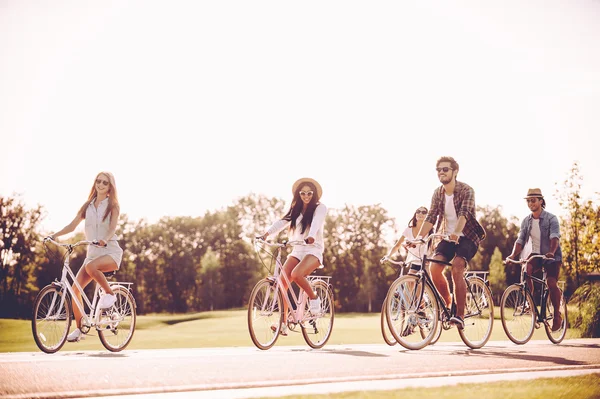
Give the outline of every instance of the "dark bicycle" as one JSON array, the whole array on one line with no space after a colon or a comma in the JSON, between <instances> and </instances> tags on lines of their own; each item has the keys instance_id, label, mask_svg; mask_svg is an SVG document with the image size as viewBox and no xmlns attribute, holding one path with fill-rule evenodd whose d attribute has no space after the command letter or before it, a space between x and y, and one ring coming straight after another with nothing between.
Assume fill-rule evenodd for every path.
<instances>
[{"instance_id":1,"label":"dark bicycle","mask_svg":"<svg viewBox=\"0 0 600 399\"><path fill-rule=\"evenodd\" d=\"M527 274L526 265L530 260L537 258L544 260L554 260L543 255L533 255L526 259L520 260L505 259L509 262L521 265L521 275L520 282L510 285L503 293L500 305L500 313L503 329L510 340L516 344L522 345L528 342L533 335L534 330L544 325L549 340L557 345L565 338L567 327L567 305L561 289L561 293L559 309L562 314L562 324L558 330L552 331L553 318L556 312L549 297L549 289L546 281L547 273L542 264L542 279ZM533 294L526 283L529 277L534 283L540 285L539 310L535 304Z\"/></svg>"},{"instance_id":2,"label":"dark bicycle","mask_svg":"<svg viewBox=\"0 0 600 399\"><path fill-rule=\"evenodd\" d=\"M395 280L390 287L385 301L388 326L396 341L406 348L414 350L423 348L438 336L438 323L442 323L442 327L447 330L451 328L450 320L455 314L454 298L452 307L448 308L435 287L425 266L414 275L404 275ZM464 322L464 328L457 330L464 343L471 348L476 349L483 347L489 339L492 331L494 315L494 306L490 289L483 279L475 275L464 275L467 288ZM448 239L448 235L440 234L432 234L425 240L406 241L409 243L425 245L432 239L437 238ZM433 262L451 266L451 263L434 260L423 254L422 261L423 265Z\"/></svg>"}]
</instances>

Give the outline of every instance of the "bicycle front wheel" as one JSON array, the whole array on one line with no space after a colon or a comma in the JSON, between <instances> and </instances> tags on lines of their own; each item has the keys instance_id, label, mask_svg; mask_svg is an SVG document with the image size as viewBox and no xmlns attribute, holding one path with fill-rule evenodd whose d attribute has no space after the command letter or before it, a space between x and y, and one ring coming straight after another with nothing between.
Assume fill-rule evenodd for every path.
<instances>
[{"instance_id":1,"label":"bicycle front wheel","mask_svg":"<svg viewBox=\"0 0 600 399\"><path fill-rule=\"evenodd\" d=\"M438 322L439 308L433 290L424 280L412 275L405 275L395 280L388 291L386 305L387 320L390 331L398 343L407 349L416 350L427 346L435 336Z\"/></svg>"},{"instance_id":2,"label":"bicycle front wheel","mask_svg":"<svg viewBox=\"0 0 600 399\"><path fill-rule=\"evenodd\" d=\"M464 329L459 329L458 331L461 338L466 345L473 349L478 349L484 346L488 341L491 336L494 318L494 311L493 300L490 289L481 278L475 277L471 277L467 279L467 292L465 304Z\"/></svg>"},{"instance_id":3,"label":"bicycle front wheel","mask_svg":"<svg viewBox=\"0 0 600 399\"><path fill-rule=\"evenodd\" d=\"M282 327L283 317L283 308L282 310L283 299L281 293L276 288L276 284L272 281L267 279L263 279L256 284L251 293L248 306L248 314L247 318L249 333L254 344L261 350L266 350L272 347L275 343Z\"/></svg>"},{"instance_id":4,"label":"bicycle front wheel","mask_svg":"<svg viewBox=\"0 0 600 399\"><path fill-rule=\"evenodd\" d=\"M562 322L559 329L555 331L552 331L552 328L554 320L554 316L557 312L551 302L549 297L547 301L546 318L546 323L544 323L547 336L552 343L557 344L561 342L564 338L566 334L568 321L567 314L567 308L566 301L564 297L563 292L561 290L559 310L562 318Z\"/></svg>"},{"instance_id":5,"label":"bicycle front wheel","mask_svg":"<svg viewBox=\"0 0 600 399\"><path fill-rule=\"evenodd\" d=\"M394 346L397 342L391 334L388 326L386 308L387 296L383 302L381 310L380 321L380 325L382 336L386 344L390 346Z\"/></svg>"},{"instance_id":6,"label":"bicycle front wheel","mask_svg":"<svg viewBox=\"0 0 600 399\"><path fill-rule=\"evenodd\" d=\"M334 300L332 291L327 283L316 279L313 283L313 290L321 300L321 311L316 315L312 315L301 324L301 328L303 336L307 344L314 349L318 349L323 347L331 336L334 319ZM305 315L310 314L307 300L307 307L305 311Z\"/></svg>"},{"instance_id":7,"label":"bicycle front wheel","mask_svg":"<svg viewBox=\"0 0 600 399\"><path fill-rule=\"evenodd\" d=\"M135 330L136 320L136 308L135 301L130 291L120 287L112 289L117 299L114 305L110 308L101 310L100 323L97 327L98 335L101 342L106 349L112 352L118 352L126 348L131 341Z\"/></svg>"},{"instance_id":8,"label":"bicycle front wheel","mask_svg":"<svg viewBox=\"0 0 600 399\"><path fill-rule=\"evenodd\" d=\"M72 311L71 302L69 296L64 294L61 288L53 285L48 285L40 291L35 300L33 308L32 323L32 331L35 342L39 349L46 353L55 353L65 344L72 320Z\"/></svg>"},{"instance_id":9,"label":"bicycle front wheel","mask_svg":"<svg viewBox=\"0 0 600 399\"><path fill-rule=\"evenodd\" d=\"M535 304L530 294L525 291L524 287L518 284L514 284L506 288L502 296L500 306L500 313L502 325L505 332L509 339L514 343L520 345L527 343L531 338L534 332L536 312L534 308Z\"/></svg>"}]
</instances>

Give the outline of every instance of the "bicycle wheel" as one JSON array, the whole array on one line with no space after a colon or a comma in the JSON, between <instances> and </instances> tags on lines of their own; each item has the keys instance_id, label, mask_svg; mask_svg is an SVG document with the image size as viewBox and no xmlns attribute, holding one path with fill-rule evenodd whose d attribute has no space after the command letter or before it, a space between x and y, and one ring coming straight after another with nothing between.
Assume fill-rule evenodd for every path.
<instances>
[{"instance_id":1,"label":"bicycle wheel","mask_svg":"<svg viewBox=\"0 0 600 399\"><path fill-rule=\"evenodd\" d=\"M275 344L282 326L283 318L283 308L282 310L283 299L280 290L276 290L275 283L267 279L263 279L256 284L251 293L248 306L248 327L251 338L253 342L259 349L266 350L270 348ZM275 326L275 332L271 327Z\"/></svg>"},{"instance_id":2,"label":"bicycle wheel","mask_svg":"<svg viewBox=\"0 0 600 399\"><path fill-rule=\"evenodd\" d=\"M64 294L60 287L53 285L48 285L40 291L35 300L33 308L32 323L32 331L35 342L39 349L46 353L55 353L65 344L72 320L72 306L69 296Z\"/></svg>"},{"instance_id":3,"label":"bicycle wheel","mask_svg":"<svg viewBox=\"0 0 600 399\"><path fill-rule=\"evenodd\" d=\"M313 283L313 288L318 297L321 298L321 312L317 315L308 317L301 325L302 334L307 344L314 349L318 349L323 347L331 336L334 319L334 301L333 294L328 284L323 281L315 280ZM307 307L305 310L305 315L309 315L308 304L307 300Z\"/></svg>"},{"instance_id":4,"label":"bicycle wheel","mask_svg":"<svg viewBox=\"0 0 600 399\"><path fill-rule=\"evenodd\" d=\"M560 305L560 311L562 318L562 323L560 328L556 331L552 331L552 327L554 319L555 311L550 299L549 297L547 301L546 316L546 323L544 323L547 336L551 342L557 344L561 342L564 338L566 334L567 328L567 308L566 301L561 290Z\"/></svg>"},{"instance_id":5,"label":"bicycle wheel","mask_svg":"<svg viewBox=\"0 0 600 399\"><path fill-rule=\"evenodd\" d=\"M412 275L405 275L395 280L388 291L386 305L387 320L390 331L398 343L407 349L416 350L427 346L433 339L437 328L439 311L438 304L431 287L424 280Z\"/></svg>"},{"instance_id":6,"label":"bicycle wheel","mask_svg":"<svg viewBox=\"0 0 600 399\"><path fill-rule=\"evenodd\" d=\"M521 345L527 343L531 338L534 332L535 322L535 318L534 301L530 294L525 291L524 287L519 284L514 284L506 288L502 296L500 306L500 313L502 325L505 332L508 337L513 343Z\"/></svg>"},{"instance_id":7,"label":"bicycle wheel","mask_svg":"<svg viewBox=\"0 0 600 399\"><path fill-rule=\"evenodd\" d=\"M101 342L106 349L112 352L118 352L126 348L131 341L135 330L136 320L136 308L135 301L130 291L125 288L120 287L112 289L117 299L114 305L110 308L101 310L100 323L97 327L98 335Z\"/></svg>"},{"instance_id":8,"label":"bicycle wheel","mask_svg":"<svg viewBox=\"0 0 600 399\"><path fill-rule=\"evenodd\" d=\"M458 329L459 334L466 345L473 349L478 349L484 346L490 338L492 332L494 317L493 299L489 288L481 278L477 277L469 277L467 280L467 292L465 304L464 329Z\"/></svg>"},{"instance_id":9,"label":"bicycle wheel","mask_svg":"<svg viewBox=\"0 0 600 399\"><path fill-rule=\"evenodd\" d=\"M440 339L443 329L443 325L441 319L442 318L438 318L438 323L436 324L436 328L432 339L429 344L430 345L434 345Z\"/></svg>"},{"instance_id":10,"label":"bicycle wheel","mask_svg":"<svg viewBox=\"0 0 600 399\"><path fill-rule=\"evenodd\" d=\"M387 296L383 302L381 310L380 322L380 326L383 338L386 344L390 346L394 346L397 342L391 334L388 325L387 319L387 315L385 309L386 308Z\"/></svg>"}]
</instances>

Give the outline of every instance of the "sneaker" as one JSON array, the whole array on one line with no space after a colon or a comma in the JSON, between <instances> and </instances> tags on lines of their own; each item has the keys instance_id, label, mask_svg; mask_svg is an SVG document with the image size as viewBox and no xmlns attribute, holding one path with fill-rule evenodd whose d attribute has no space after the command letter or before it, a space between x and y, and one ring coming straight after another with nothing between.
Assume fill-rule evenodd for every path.
<instances>
[{"instance_id":1,"label":"sneaker","mask_svg":"<svg viewBox=\"0 0 600 399\"><path fill-rule=\"evenodd\" d=\"M100 309L104 309L112 307L115 303L117 299L115 295L111 294L104 294L100 299L98 305Z\"/></svg>"},{"instance_id":2,"label":"sneaker","mask_svg":"<svg viewBox=\"0 0 600 399\"><path fill-rule=\"evenodd\" d=\"M552 332L555 332L561 329L562 328L563 320L560 314L558 314L553 318L553 322L552 329L551 327Z\"/></svg>"},{"instance_id":3,"label":"sneaker","mask_svg":"<svg viewBox=\"0 0 600 399\"><path fill-rule=\"evenodd\" d=\"M279 334L283 336L287 336L288 334L288 330L287 325L283 324L281 328ZM277 329L277 325L276 324L272 324L271 327L271 329L274 333Z\"/></svg>"},{"instance_id":4,"label":"sneaker","mask_svg":"<svg viewBox=\"0 0 600 399\"><path fill-rule=\"evenodd\" d=\"M318 296L317 298L313 300L314 299L309 300L309 309L312 314L317 314L321 312L321 300Z\"/></svg>"},{"instance_id":5,"label":"sneaker","mask_svg":"<svg viewBox=\"0 0 600 399\"><path fill-rule=\"evenodd\" d=\"M72 333L67 336L67 341L70 342L77 342L85 338L84 334L83 334L79 328L76 328Z\"/></svg>"},{"instance_id":6,"label":"sneaker","mask_svg":"<svg viewBox=\"0 0 600 399\"><path fill-rule=\"evenodd\" d=\"M450 323L455 325L456 327L460 329L464 329L464 322L461 317L456 316L452 316L449 321Z\"/></svg>"},{"instance_id":7,"label":"sneaker","mask_svg":"<svg viewBox=\"0 0 600 399\"><path fill-rule=\"evenodd\" d=\"M529 315L532 313L528 302L525 302L525 304L517 308L517 313L524 315Z\"/></svg>"}]
</instances>

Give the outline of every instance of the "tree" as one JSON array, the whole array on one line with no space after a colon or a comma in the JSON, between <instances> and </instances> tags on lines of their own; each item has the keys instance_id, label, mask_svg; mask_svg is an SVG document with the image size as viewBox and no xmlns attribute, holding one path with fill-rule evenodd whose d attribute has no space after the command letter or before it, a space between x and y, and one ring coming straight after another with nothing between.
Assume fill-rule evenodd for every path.
<instances>
[{"instance_id":1,"label":"tree","mask_svg":"<svg viewBox=\"0 0 600 399\"><path fill-rule=\"evenodd\" d=\"M42 207L38 206L32 209L27 209L23 203L16 197L0 197L0 317L24 316L28 310L28 306L32 301L32 297L36 290L33 278L37 253L36 245L39 241L37 231L38 225L42 218Z\"/></svg>"},{"instance_id":2,"label":"tree","mask_svg":"<svg viewBox=\"0 0 600 399\"><path fill-rule=\"evenodd\" d=\"M223 303L224 295L224 285L221 279L220 266L221 268L220 262L216 253L209 249L202 258L200 263L199 278L201 282L198 287L197 297L201 298L202 308L213 311L212 310L221 308Z\"/></svg>"},{"instance_id":3,"label":"tree","mask_svg":"<svg viewBox=\"0 0 600 399\"><path fill-rule=\"evenodd\" d=\"M504 258L498 247L496 248L492 256L491 260L489 264L489 282L495 304L499 304L502 295L507 286L505 268L503 264L503 260Z\"/></svg>"}]
</instances>

